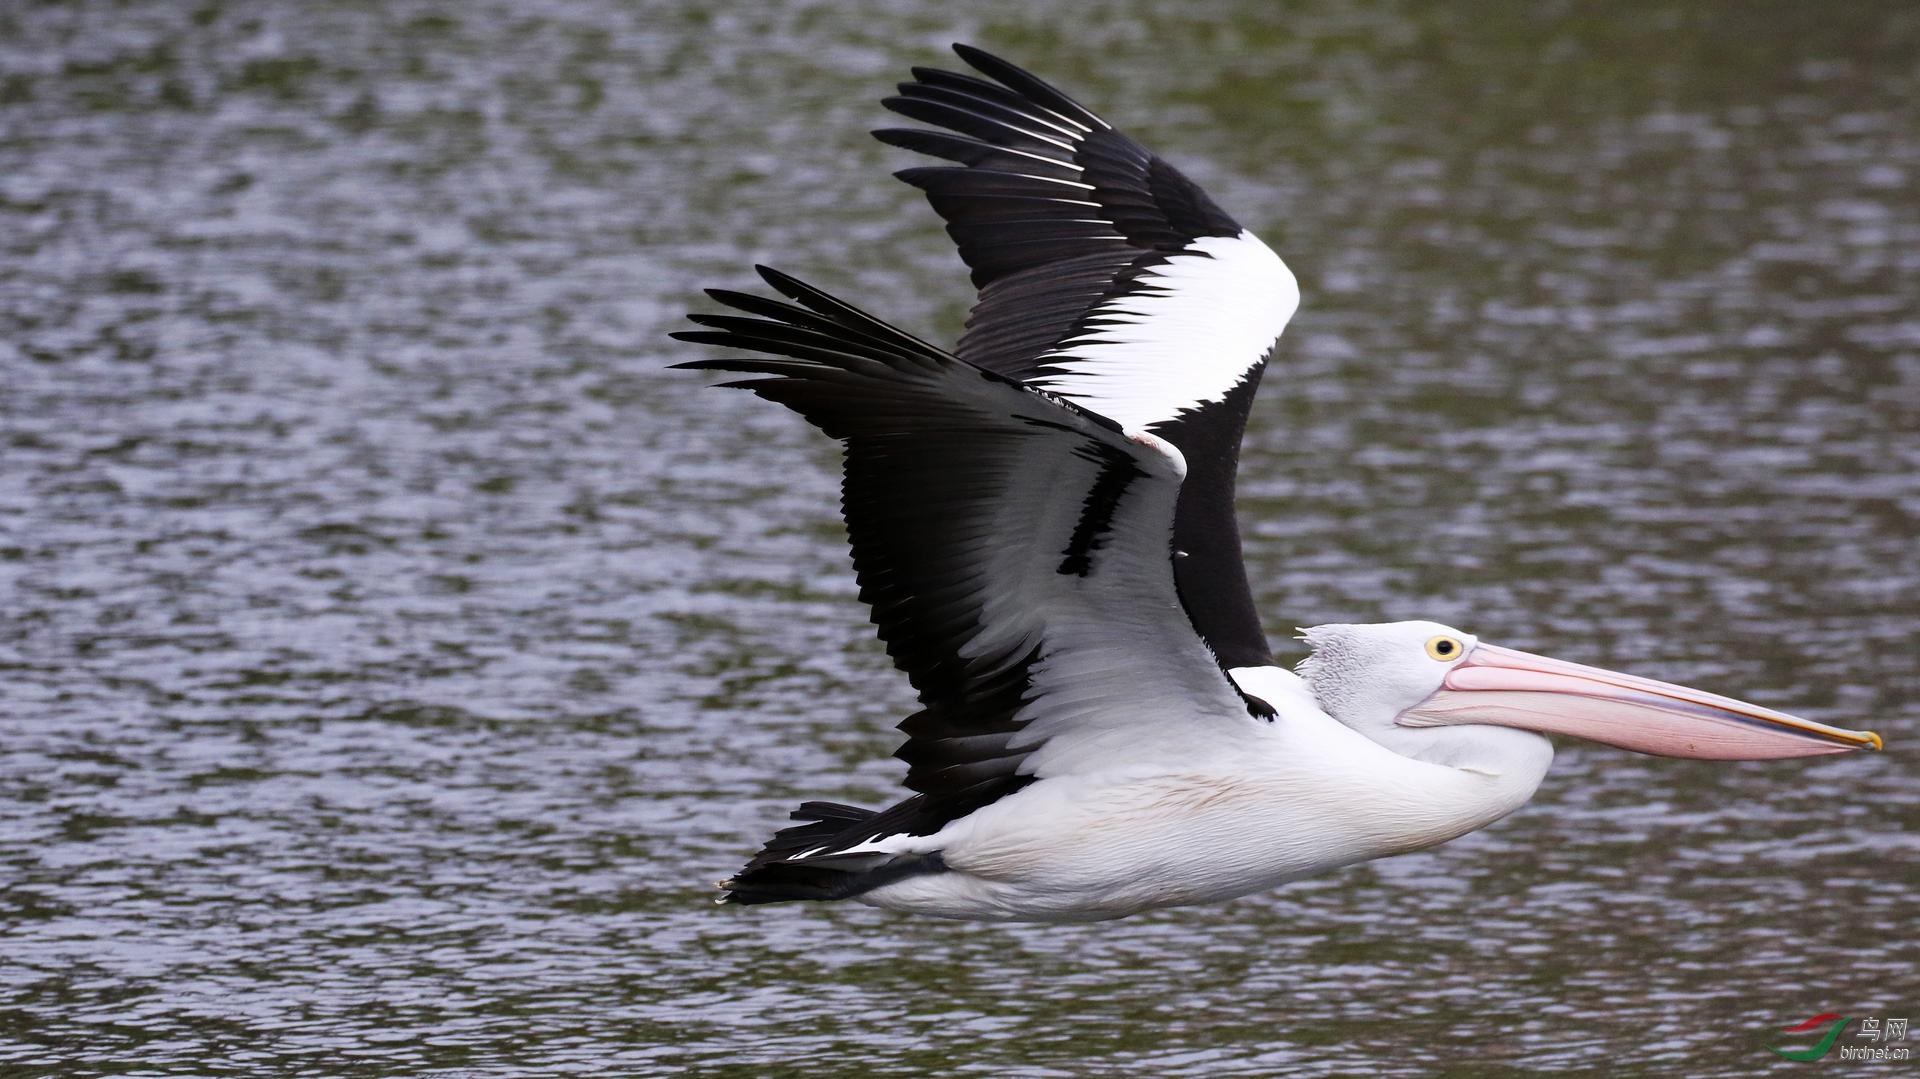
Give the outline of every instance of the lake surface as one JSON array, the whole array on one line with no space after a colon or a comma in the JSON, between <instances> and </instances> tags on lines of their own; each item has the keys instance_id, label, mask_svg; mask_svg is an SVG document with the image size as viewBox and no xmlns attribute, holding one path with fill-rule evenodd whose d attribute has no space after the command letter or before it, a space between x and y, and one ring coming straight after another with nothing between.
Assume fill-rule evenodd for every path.
<instances>
[{"instance_id":1,"label":"lake surface","mask_svg":"<svg viewBox=\"0 0 1920 1079\"><path fill-rule=\"evenodd\" d=\"M1695 1076L1796 1068L1760 1048L1810 1014L1899 1017L1920 1010L1920 756L1920 10L1909 4L1542 6L1527 16L1399 3L996 5L587 3L7 5L0 25L0 1074L98 1074L1407 1075L1563 1070ZM837 514L833 448L790 414L664 365L701 354L664 339L705 285L747 286L753 260L775 262L938 340L956 335L971 293L933 214L888 172L915 162L868 139L892 82L970 39L1049 76L1177 162L1290 260L1307 297L1266 380L1241 467L1248 559L1274 637L1316 622L1436 617L1505 644L1706 687L1887 736L1889 753L1773 763L1684 763L1569 743L1534 803L1480 835L1229 904L1076 927L944 924L850 906L717 909L709 891L804 797L879 802L898 782L892 725L913 706L856 604Z\"/></svg>"}]
</instances>

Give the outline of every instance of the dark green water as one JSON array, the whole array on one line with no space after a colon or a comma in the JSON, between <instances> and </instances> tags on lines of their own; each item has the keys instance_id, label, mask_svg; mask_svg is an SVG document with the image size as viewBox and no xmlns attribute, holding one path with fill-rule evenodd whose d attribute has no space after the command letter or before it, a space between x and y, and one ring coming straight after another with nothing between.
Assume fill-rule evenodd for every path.
<instances>
[{"instance_id":1,"label":"dark green water","mask_svg":"<svg viewBox=\"0 0 1920 1079\"><path fill-rule=\"evenodd\" d=\"M1759 1047L1815 1012L1896 1017L1920 1010L1920 779L1920 12L1908 5L1545 4L1524 15L1391 3L1018 6L566 4L10 4L0 7L0 1074L176 1074L1305 1075L1572 1070L1696 1076L1796 1068ZM1241 469L1249 561L1275 637L1313 622L1438 617L1502 643L1708 687L1887 736L1884 756L1725 765L1657 760L1572 743L1528 809L1442 850L1356 869L1228 905L1073 928L944 925L858 908L713 909L708 892L801 797L887 798L906 688L869 637L840 542L831 449L787 414L663 367L696 354L663 339L703 285L745 285L752 260L774 261L936 338L955 335L970 293L933 215L886 172L913 162L865 137L893 81L970 39L1052 76L1179 163L1288 257L1307 295L1263 390Z\"/></svg>"}]
</instances>

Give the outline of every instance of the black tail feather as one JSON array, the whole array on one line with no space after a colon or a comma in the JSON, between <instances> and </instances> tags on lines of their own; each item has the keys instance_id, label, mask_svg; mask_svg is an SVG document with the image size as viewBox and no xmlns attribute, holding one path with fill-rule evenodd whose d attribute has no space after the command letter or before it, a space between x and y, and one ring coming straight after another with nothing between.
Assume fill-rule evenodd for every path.
<instances>
[{"instance_id":1,"label":"black tail feather","mask_svg":"<svg viewBox=\"0 0 1920 1079\"><path fill-rule=\"evenodd\" d=\"M850 831L866 831L879 812L831 802L811 801L802 804L790 817L805 823L778 831L740 872L720 885L726 891L720 902L746 905L797 900L827 901L848 898L911 875L945 870L939 854L905 855L878 852L847 854L824 853L810 858L794 858L808 849L846 843Z\"/></svg>"},{"instance_id":2,"label":"black tail feather","mask_svg":"<svg viewBox=\"0 0 1920 1079\"><path fill-rule=\"evenodd\" d=\"M870 819L877 815L876 811L826 801L807 801L790 814L790 819L807 823L782 829L775 834L749 864L748 870L785 858L808 848L830 844L838 834L851 826Z\"/></svg>"}]
</instances>

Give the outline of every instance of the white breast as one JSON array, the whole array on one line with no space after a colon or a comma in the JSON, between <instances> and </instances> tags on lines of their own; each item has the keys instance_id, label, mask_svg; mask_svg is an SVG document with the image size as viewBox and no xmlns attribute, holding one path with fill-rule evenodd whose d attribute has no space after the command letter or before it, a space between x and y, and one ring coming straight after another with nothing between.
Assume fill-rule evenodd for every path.
<instances>
[{"instance_id":1,"label":"white breast","mask_svg":"<svg viewBox=\"0 0 1920 1079\"><path fill-rule=\"evenodd\" d=\"M1043 780L920 841L939 851L953 872L910 878L861 896L863 902L892 909L953 917L1085 920L1116 917L1158 907L1222 901L1340 866L1437 845L1490 823L1526 802L1540 775L1498 774L1429 764L1399 756L1334 721L1316 708L1300 710L1296 697L1273 723L1251 726L1246 740L1169 766ZM1292 697L1283 681L1263 687L1275 696Z\"/></svg>"}]
</instances>

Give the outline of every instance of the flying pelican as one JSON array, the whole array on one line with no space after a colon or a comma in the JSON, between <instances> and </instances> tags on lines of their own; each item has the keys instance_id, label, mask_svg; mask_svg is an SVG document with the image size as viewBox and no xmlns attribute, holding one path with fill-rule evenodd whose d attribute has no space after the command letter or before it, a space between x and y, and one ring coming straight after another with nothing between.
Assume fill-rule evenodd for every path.
<instances>
[{"instance_id":1,"label":"flying pelican","mask_svg":"<svg viewBox=\"0 0 1920 1079\"><path fill-rule=\"evenodd\" d=\"M861 595L888 650L924 706L900 724L910 796L880 811L812 800L723 889L722 903L849 899L892 910L955 918L1081 922L1242 896L1332 868L1434 846L1497 821L1527 801L1550 768L1552 732L1661 756L1763 760L1882 748L1878 734L1838 728L1706 692L1511 650L1433 621L1318 626L1303 632L1312 652L1297 674L1272 664L1241 565L1231 497L1238 440L1268 352L1299 302L1293 277L1279 258L1178 172L1047 83L976 48L955 51L989 79L920 68L887 107L948 131L881 130L880 139L960 163L902 172L943 214L981 293L956 350L938 348L774 269L758 272L785 301L718 289L708 295L742 314L698 314L678 339L760 354L677 365L749 376L725 383L789 407L844 445L843 508Z\"/></svg>"}]
</instances>

